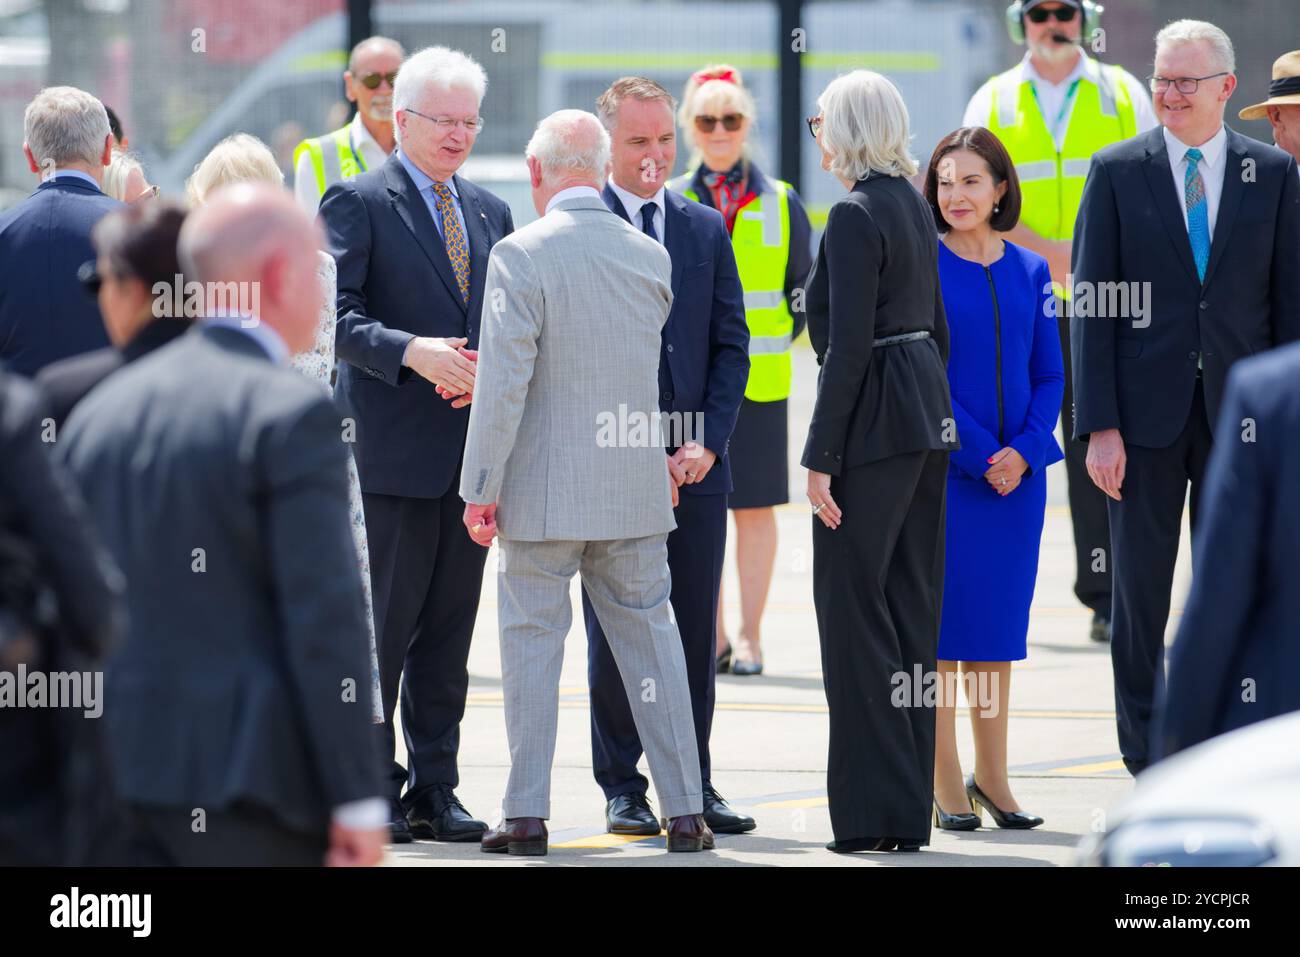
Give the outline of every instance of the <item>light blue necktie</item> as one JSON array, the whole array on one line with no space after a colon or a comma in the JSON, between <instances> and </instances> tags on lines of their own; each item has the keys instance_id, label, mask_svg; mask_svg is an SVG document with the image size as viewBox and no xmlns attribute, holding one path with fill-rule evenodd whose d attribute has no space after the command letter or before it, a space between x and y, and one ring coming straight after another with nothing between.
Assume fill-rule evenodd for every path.
<instances>
[{"instance_id":1,"label":"light blue necktie","mask_svg":"<svg viewBox=\"0 0 1300 957\"><path fill-rule=\"evenodd\" d=\"M1208 203L1203 179L1196 166L1204 156L1199 149L1191 148L1185 153L1187 164L1184 185L1189 237L1199 278L1204 281L1211 249L1211 240L1208 219Z\"/></svg>"}]
</instances>

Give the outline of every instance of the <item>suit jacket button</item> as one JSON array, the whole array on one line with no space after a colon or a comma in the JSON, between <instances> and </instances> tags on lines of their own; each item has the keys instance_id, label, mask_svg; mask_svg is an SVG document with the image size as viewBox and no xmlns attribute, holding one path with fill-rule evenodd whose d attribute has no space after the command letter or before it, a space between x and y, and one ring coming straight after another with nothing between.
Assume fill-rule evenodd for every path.
<instances>
[{"instance_id":1,"label":"suit jacket button","mask_svg":"<svg viewBox=\"0 0 1300 957\"><path fill-rule=\"evenodd\" d=\"M666 350L669 354L673 352L673 346L671 343L666 346Z\"/></svg>"},{"instance_id":2,"label":"suit jacket button","mask_svg":"<svg viewBox=\"0 0 1300 957\"><path fill-rule=\"evenodd\" d=\"M1198 354L1195 350L1188 353L1188 357L1190 360L1194 360L1197 358Z\"/></svg>"},{"instance_id":3,"label":"suit jacket button","mask_svg":"<svg viewBox=\"0 0 1300 957\"><path fill-rule=\"evenodd\" d=\"M1201 301L1199 304L1199 308L1202 310L1207 310L1209 307L1209 303L1206 301Z\"/></svg>"}]
</instances>

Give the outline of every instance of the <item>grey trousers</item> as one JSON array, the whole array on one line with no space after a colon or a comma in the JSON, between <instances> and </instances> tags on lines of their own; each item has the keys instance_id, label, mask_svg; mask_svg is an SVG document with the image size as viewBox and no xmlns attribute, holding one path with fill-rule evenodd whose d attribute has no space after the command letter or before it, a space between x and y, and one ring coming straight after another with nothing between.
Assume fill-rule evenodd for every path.
<instances>
[{"instance_id":1,"label":"grey trousers","mask_svg":"<svg viewBox=\"0 0 1300 957\"><path fill-rule=\"evenodd\" d=\"M571 579L579 572L617 664L648 761L662 815L669 818L702 812L701 776L683 649L670 604L670 580L665 534L641 538L603 541L522 541L501 539L498 578L500 645L507 735L512 765L502 809L504 818L550 817L550 779L557 732L559 685L565 638L572 624Z\"/></svg>"}]
</instances>

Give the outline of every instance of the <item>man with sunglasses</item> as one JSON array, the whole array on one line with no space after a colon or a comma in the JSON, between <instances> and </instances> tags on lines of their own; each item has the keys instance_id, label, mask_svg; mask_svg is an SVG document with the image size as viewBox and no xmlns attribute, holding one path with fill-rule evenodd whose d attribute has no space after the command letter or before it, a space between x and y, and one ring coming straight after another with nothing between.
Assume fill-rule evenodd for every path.
<instances>
[{"instance_id":1,"label":"man with sunglasses","mask_svg":"<svg viewBox=\"0 0 1300 957\"><path fill-rule=\"evenodd\" d=\"M1018 0L1007 8L1007 26L1013 40L1028 47L1022 62L984 84L968 104L962 125L987 127L1003 142L1016 166L1022 192L1022 218L1006 238L1047 258L1058 294L1070 295L1066 280L1077 213L1091 156L1101 148L1157 126L1149 97L1139 80L1118 66L1100 64L1085 53L1082 44L1098 26L1101 8L1084 0ZM1094 613L1089 637L1098 642L1109 641L1111 613L1110 545L1105 497L1090 481L1085 465L1086 447L1080 442L1066 442L1068 494L1076 554L1075 596ZM1069 327L1062 309L1058 328L1066 361L1066 384L1061 413L1065 435L1073 432L1073 391L1069 368Z\"/></svg>"},{"instance_id":2,"label":"man with sunglasses","mask_svg":"<svg viewBox=\"0 0 1300 957\"><path fill-rule=\"evenodd\" d=\"M346 98L358 107L352 121L344 127L317 138L305 140L296 147L294 154L294 191L297 202L314 217L327 187L365 171L379 168L394 148L393 92L397 73L405 54L401 45L393 39L377 36L360 41L351 52L348 68L343 75Z\"/></svg>"},{"instance_id":3,"label":"man with sunglasses","mask_svg":"<svg viewBox=\"0 0 1300 957\"><path fill-rule=\"evenodd\" d=\"M1199 515L1210 450L1225 443L1256 443L1254 420L1220 413L1229 369L1239 360L1300 338L1300 190L1295 160L1281 150L1225 128L1225 108L1236 87L1234 46L1220 28L1201 21L1179 20L1159 31L1151 81L1160 128L1102 150L1094 157L1080 208L1073 260L1076 297L1071 323L1076 403L1075 437L1088 443L1086 466L1095 484L1109 497L1114 603L1112 654L1119 742L1125 765L1136 776L1150 761L1151 706L1158 686L1184 507L1189 488L1196 574L1208 568L1228 581L1233 549L1200 554L1206 540ZM1145 306L1124 309L1137 295Z\"/></svg>"}]
</instances>

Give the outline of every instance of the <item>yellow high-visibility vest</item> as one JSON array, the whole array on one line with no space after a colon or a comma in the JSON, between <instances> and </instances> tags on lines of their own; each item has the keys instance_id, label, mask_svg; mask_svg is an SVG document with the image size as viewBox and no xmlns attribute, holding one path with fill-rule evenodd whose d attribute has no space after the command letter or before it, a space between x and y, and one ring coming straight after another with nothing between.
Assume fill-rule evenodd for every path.
<instances>
[{"instance_id":1,"label":"yellow high-visibility vest","mask_svg":"<svg viewBox=\"0 0 1300 957\"><path fill-rule=\"evenodd\" d=\"M750 337L750 369L744 397L757 403L788 399L792 378L790 347L794 324L786 302L784 290L790 244L789 183L765 176L766 189L738 213L731 239L744 296L744 305ZM691 186L694 170L669 182L668 186L696 202L700 199Z\"/></svg>"},{"instance_id":2,"label":"yellow high-visibility vest","mask_svg":"<svg viewBox=\"0 0 1300 957\"><path fill-rule=\"evenodd\" d=\"M296 171L301 154L305 151L309 153L317 184L319 201L329 186L358 175L366 170L364 160L352 147L349 125L320 137L302 141L294 150L293 164Z\"/></svg>"},{"instance_id":3,"label":"yellow high-visibility vest","mask_svg":"<svg viewBox=\"0 0 1300 957\"><path fill-rule=\"evenodd\" d=\"M1137 132L1135 107L1118 67L1103 65L1085 56L1083 73L1075 85L1066 135L1059 151L1038 103L1032 82L1022 77L1022 65L1018 65L992 79L992 104L987 127L1001 140L1014 162L1021 187L1022 204L1020 222L1049 240L1071 241L1092 155L1112 143L1131 137Z\"/></svg>"}]
</instances>

